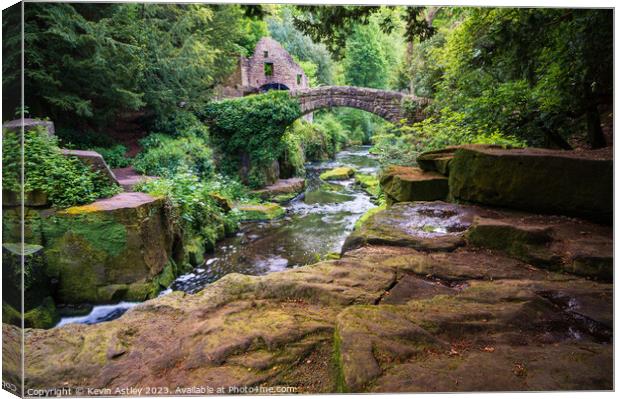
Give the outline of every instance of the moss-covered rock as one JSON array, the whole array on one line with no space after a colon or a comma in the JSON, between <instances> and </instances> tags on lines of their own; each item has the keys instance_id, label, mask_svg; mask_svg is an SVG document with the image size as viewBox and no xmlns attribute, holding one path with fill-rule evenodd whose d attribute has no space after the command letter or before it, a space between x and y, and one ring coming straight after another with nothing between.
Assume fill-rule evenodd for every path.
<instances>
[{"instance_id":1,"label":"moss-covered rock","mask_svg":"<svg viewBox=\"0 0 620 399\"><path fill-rule=\"evenodd\" d=\"M262 204L242 204L237 206L240 216L240 220L245 221L259 221L272 220L280 217L285 214L285 209L279 205L274 203L264 203Z\"/></svg>"},{"instance_id":2,"label":"moss-covered rock","mask_svg":"<svg viewBox=\"0 0 620 399\"><path fill-rule=\"evenodd\" d=\"M43 247L39 245L27 244L15 243L3 243L2 250L3 297L13 308L21 310L22 304L21 298L23 292L24 300L23 304L26 311L37 307L41 305L45 298L53 294L53 285L46 273L45 264L45 259L43 253ZM23 259L23 274L22 271L22 257ZM23 275L23 286L22 283L22 273Z\"/></svg>"},{"instance_id":3,"label":"moss-covered rock","mask_svg":"<svg viewBox=\"0 0 620 399\"><path fill-rule=\"evenodd\" d=\"M114 301L124 299L128 284L153 282L162 274L173 255L173 249L177 234L172 228L173 224L166 209L164 199L157 199L141 193L123 193L109 199L97 201L92 204L58 211L44 218L43 223L43 232L47 243L44 250L47 260L47 275L58 280L57 300L62 303L77 303L88 302L97 303Z\"/></svg>"},{"instance_id":4,"label":"moss-covered rock","mask_svg":"<svg viewBox=\"0 0 620 399\"><path fill-rule=\"evenodd\" d=\"M355 196L351 195L337 192L330 190L325 190L319 189L306 192L304 198L304 202L308 204L314 204L337 203L341 203L353 200Z\"/></svg>"},{"instance_id":5,"label":"moss-covered rock","mask_svg":"<svg viewBox=\"0 0 620 399\"><path fill-rule=\"evenodd\" d=\"M282 203L290 201L302 192L305 187L305 180L302 178L290 178L286 179L279 179L277 182L262 189L253 192L265 201L272 201L278 203Z\"/></svg>"},{"instance_id":6,"label":"moss-covered rock","mask_svg":"<svg viewBox=\"0 0 620 399\"><path fill-rule=\"evenodd\" d=\"M25 207L23 214L21 207L13 207L9 208L3 208L2 215L2 230L4 242L22 242L22 215L23 217L23 240L30 244L43 245L43 240L41 220L41 215L49 211Z\"/></svg>"},{"instance_id":7,"label":"moss-covered rock","mask_svg":"<svg viewBox=\"0 0 620 399\"><path fill-rule=\"evenodd\" d=\"M370 195L376 197L380 195L381 189L378 178L373 175L358 174L355 175L355 183L363 189Z\"/></svg>"},{"instance_id":8,"label":"moss-covered rock","mask_svg":"<svg viewBox=\"0 0 620 399\"><path fill-rule=\"evenodd\" d=\"M591 219L611 224L611 219L613 208L613 158L610 150L586 151L559 151L536 149L519 149L509 150L495 149L461 148L456 151L450 169L450 193L453 198L483 204L521 209L531 212L538 212L584 216Z\"/></svg>"},{"instance_id":9,"label":"moss-covered rock","mask_svg":"<svg viewBox=\"0 0 620 399\"><path fill-rule=\"evenodd\" d=\"M51 297L46 297L40 305L34 308L29 310L24 313L24 326L27 328L50 328L57 324L60 319L60 316L56 308L54 301Z\"/></svg>"},{"instance_id":10,"label":"moss-covered rock","mask_svg":"<svg viewBox=\"0 0 620 399\"><path fill-rule=\"evenodd\" d=\"M233 207L233 205L231 201L227 198L221 194L216 192L213 192L209 194L209 195L220 208L225 212L226 212L230 211Z\"/></svg>"},{"instance_id":11,"label":"moss-covered rock","mask_svg":"<svg viewBox=\"0 0 620 399\"><path fill-rule=\"evenodd\" d=\"M448 195L448 179L440 173L428 171L424 171L416 167L389 166L380 175L380 183L382 191L385 193L388 204L400 202L445 200Z\"/></svg>"},{"instance_id":12,"label":"moss-covered rock","mask_svg":"<svg viewBox=\"0 0 620 399\"><path fill-rule=\"evenodd\" d=\"M464 232L470 224L470 216L455 205L439 202L421 203L399 203L385 209L375 208L358 222L354 231L347 238L342 249L343 253L367 245L384 245L399 246L429 250L452 250L464 244Z\"/></svg>"},{"instance_id":13,"label":"moss-covered rock","mask_svg":"<svg viewBox=\"0 0 620 399\"><path fill-rule=\"evenodd\" d=\"M320 175L320 179L328 181L329 180L345 180L349 179L353 177L355 173L355 169L348 167L338 167L322 173Z\"/></svg>"}]
</instances>

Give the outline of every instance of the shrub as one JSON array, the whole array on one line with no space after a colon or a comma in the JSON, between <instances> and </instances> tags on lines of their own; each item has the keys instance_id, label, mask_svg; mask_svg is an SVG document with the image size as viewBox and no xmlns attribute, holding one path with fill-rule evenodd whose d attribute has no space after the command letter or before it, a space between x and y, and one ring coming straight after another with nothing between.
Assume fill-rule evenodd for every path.
<instances>
[{"instance_id":1,"label":"shrub","mask_svg":"<svg viewBox=\"0 0 620 399\"><path fill-rule=\"evenodd\" d=\"M119 144L111 147L95 147L89 148L93 151L100 153L110 168L121 168L129 166L131 162L131 159L125 156L127 149L124 145Z\"/></svg>"},{"instance_id":2,"label":"shrub","mask_svg":"<svg viewBox=\"0 0 620 399\"><path fill-rule=\"evenodd\" d=\"M410 125L400 125L386 124L373 138L373 153L378 154L382 165L392 164L405 165L414 165L417 157L421 152L439 149L450 145L473 144L494 144L509 147L522 147L526 145L525 141L502 133L486 125L475 124L467 120L466 115L462 113L454 112L444 108L439 114L430 117L421 122Z\"/></svg>"},{"instance_id":3,"label":"shrub","mask_svg":"<svg viewBox=\"0 0 620 399\"><path fill-rule=\"evenodd\" d=\"M39 190L46 194L51 204L56 207L67 207L91 202L99 198L112 196L120 191L119 187L110 183L107 178L98 171L94 171L75 157L67 157L61 154L56 137L49 136L44 128L36 128L25 132L24 137L24 193ZM3 130L3 188L16 192L20 192L21 162L21 132Z\"/></svg>"},{"instance_id":4,"label":"shrub","mask_svg":"<svg viewBox=\"0 0 620 399\"><path fill-rule=\"evenodd\" d=\"M141 140L140 142L143 148L142 152L136 156L133 165L136 170L145 174L166 177L172 177L180 171L187 169L199 176L205 178L212 176L214 170L213 159L213 153L211 149L207 144L205 138L190 134L177 137L172 137L164 134L154 133Z\"/></svg>"},{"instance_id":5,"label":"shrub","mask_svg":"<svg viewBox=\"0 0 620 399\"><path fill-rule=\"evenodd\" d=\"M229 199L239 199L246 193L238 182L230 182L219 176L209 181L201 180L198 176L187 169L183 169L168 177L155 179L141 183L136 186L137 190L149 193L154 196L164 196L170 199L180 220L184 233L191 238L198 237L207 244L207 248L212 248L217 240L223 238L224 234L235 231L237 227L237 220L234 212L227 212L219 206L214 197L214 193Z\"/></svg>"}]
</instances>

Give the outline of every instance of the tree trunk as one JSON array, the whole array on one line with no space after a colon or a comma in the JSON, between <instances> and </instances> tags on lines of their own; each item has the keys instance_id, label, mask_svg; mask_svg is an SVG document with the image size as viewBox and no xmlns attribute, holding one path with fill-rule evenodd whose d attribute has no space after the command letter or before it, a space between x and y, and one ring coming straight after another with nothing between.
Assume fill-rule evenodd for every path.
<instances>
[{"instance_id":1,"label":"tree trunk","mask_svg":"<svg viewBox=\"0 0 620 399\"><path fill-rule=\"evenodd\" d=\"M588 140L590 144L591 148L595 149L605 147L606 143L601 125L600 115L597 107L595 102L591 101L586 112L587 130Z\"/></svg>"}]
</instances>

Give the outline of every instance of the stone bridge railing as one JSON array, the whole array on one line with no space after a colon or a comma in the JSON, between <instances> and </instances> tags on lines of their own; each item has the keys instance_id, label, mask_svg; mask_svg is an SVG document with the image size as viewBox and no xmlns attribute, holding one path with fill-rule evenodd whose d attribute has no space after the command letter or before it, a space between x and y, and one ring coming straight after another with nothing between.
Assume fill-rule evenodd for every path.
<instances>
[{"instance_id":1,"label":"stone bridge railing","mask_svg":"<svg viewBox=\"0 0 620 399\"><path fill-rule=\"evenodd\" d=\"M326 86L314 88L292 90L289 95L299 99L302 113L304 115L320 109L335 107L349 107L364 110L377 115L393 123L405 119L411 122L421 121L426 117L424 110L431 100L393 91L347 86Z\"/></svg>"}]
</instances>

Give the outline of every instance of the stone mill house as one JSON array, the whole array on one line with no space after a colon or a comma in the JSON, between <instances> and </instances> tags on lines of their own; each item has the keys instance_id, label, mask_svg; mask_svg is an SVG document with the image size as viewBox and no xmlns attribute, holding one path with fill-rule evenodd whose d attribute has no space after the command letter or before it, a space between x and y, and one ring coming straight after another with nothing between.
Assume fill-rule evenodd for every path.
<instances>
[{"instance_id":1,"label":"stone mill house","mask_svg":"<svg viewBox=\"0 0 620 399\"><path fill-rule=\"evenodd\" d=\"M308 79L303 70L293 59L291 55L274 39L268 37L264 37L259 40L252 55L248 57L241 56L235 71L224 83L216 89L216 98L221 99L235 97L241 97L246 95L264 92L274 89L279 90L288 90L308 88Z\"/></svg>"}]
</instances>

